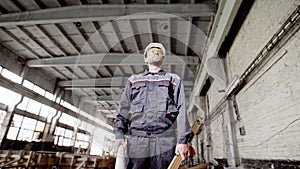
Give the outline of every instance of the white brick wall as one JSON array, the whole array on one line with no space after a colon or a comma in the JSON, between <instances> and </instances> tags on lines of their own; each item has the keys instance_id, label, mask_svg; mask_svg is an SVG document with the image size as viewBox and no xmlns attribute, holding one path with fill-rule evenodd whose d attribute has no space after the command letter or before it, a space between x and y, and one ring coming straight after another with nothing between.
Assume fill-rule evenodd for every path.
<instances>
[{"instance_id":1,"label":"white brick wall","mask_svg":"<svg viewBox=\"0 0 300 169\"><path fill-rule=\"evenodd\" d=\"M300 160L300 76L299 72L300 60L300 50L299 46L300 38L300 31L275 55L271 57L277 58L284 53L285 49L288 52L264 74L259 78L257 75L257 81L253 80L237 95L237 100L239 108L246 130L247 135L242 137L244 141L239 142L239 149L242 158L267 159L279 159Z\"/></svg>"},{"instance_id":2,"label":"white brick wall","mask_svg":"<svg viewBox=\"0 0 300 169\"><path fill-rule=\"evenodd\" d=\"M246 136L241 136L237 133L240 158L260 159L300 160L300 68L300 32L298 31L277 53L272 56L272 60L240 91L236 98L238 106L246 132ZM300 4L300 0L282 0L278 1L270 0L259 0L255 1L231 48L227 57L229 65L229 71L233 77L236 74L241 75L263 47L270 39L288 17L296 8ZM211 125L213 144L213 158L227 158L225 152L226 147L223 135L223 127L218 123L223 123L223 117L219 116ZM218 93L215 85L213 84L208 93L210 110L213 109L220 99L222 94Z\"/></svg>"},{"instance_id":3,"label":"white brick wall","mask_svg":"<svg viewBox=\"0 0 300 169\"><path fill-rule=\"evenodd\" d=\"M300 160L300 75L299 71L300 63L300 33L299 31L274 55L268 57L277 58L283 57L277 61L273 60L260 72L256 76L249 84L244 87L237 96L237 102L246 131L246 136L238 136L239 146L239 150L241 158L259 159L279 159ZM300 1L292 0L283 0L279 1L265 0L255 2L230 51L229 61L232 74L241 74L257 54L260 50L279 28L280 26L296 7L296 4Z\"/></svg>"},{"instance_id":4,"label":"white brick wall","mask_svg":"<svg viewBox=\"0 0 300 169\"><path fill-rule=\"evenodd\" d=\"M270 39L273 35L280 27L285 20L293 11L299 4L299 0L259 0L255 1L235 40L229 52L229 59L232 75L236 74L240 75L244 72L246 68L262 48Z\"/></svg>"},{"instance_id":5,"label":"white brick wall","mask_svg":"<svg viewBox=\"0 0 300 169\"><path fill-rule=\"evenodd\" d=\"M224 158L226 157L225 140L223 132L223 125L224 123L223 116L221 115L213 121L210 126L211 128L212 147L212 156L215 158Z\"/></svg>"}]
</instances>

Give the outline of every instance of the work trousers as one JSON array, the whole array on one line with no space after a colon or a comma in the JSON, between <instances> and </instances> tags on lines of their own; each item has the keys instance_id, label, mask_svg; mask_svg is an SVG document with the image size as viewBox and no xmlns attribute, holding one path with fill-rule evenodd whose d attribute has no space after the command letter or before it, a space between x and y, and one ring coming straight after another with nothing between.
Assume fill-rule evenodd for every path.
<instances>
[{"instance_id":1,"label":"work trousers","mask_svg":"<svg viewBox=\"0 0 300 169\"><path fill-rule=\"evenodd\" d=\"M188 165L187 163L188 167L192 167L194 165L193 160L193 156L189 156L188 159Z\"/></svg>"},{"instance_id":2,"label":"work trousers","mask_svg":"<svg viewBox=\"0 0 300 169\"><path fill-rule=\"evenodd\" d=\"M128 145L128 149L127 154L128 155L126 167L128 169L167 169L173 158L175 154L176 141L176 137L149 137L151 138L136 136L129 136L127 141Z\"/></svg>"}]
</instances>

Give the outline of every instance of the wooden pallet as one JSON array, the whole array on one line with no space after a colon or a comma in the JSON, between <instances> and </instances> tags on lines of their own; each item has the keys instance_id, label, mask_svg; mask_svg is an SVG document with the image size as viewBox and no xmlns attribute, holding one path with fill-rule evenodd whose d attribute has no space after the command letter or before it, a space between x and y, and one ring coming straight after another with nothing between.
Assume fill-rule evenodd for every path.
<instances>
[{"instance_id":1,"label":"wooden pallet","mask_svg":"<svg viewBox=\"0 0 300 169\"><path fill-rule=\"evenodd\" d=\"M30 151L24 151L0 150L0 168L9 167L13 167L18 169L20 168L35 169L39 168L44 169L58 169L56 168L65 169L114 169L115 165L115 157L107 156L106 157L87 155L82 155L74 154L59 152L54 152L36 151L38 152Z\"/></svg>"}]
</instances>

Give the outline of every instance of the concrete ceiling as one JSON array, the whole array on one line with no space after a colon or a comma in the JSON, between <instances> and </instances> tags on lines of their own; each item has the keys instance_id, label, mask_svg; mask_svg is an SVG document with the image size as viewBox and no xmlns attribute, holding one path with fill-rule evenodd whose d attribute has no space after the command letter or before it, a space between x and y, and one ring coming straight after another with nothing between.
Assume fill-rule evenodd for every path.
<instances>
[{"instance_id":1,"label":"concrete ceiling","mask_svg":"<svg viewBox=\"0 0 300 169\"><path fill-rule=\"evenodd\" d=\"M191 94L194 83L194 78L200 63L206 39L210 32L218 6L218 0L97 0L0 0L0 41L3 46L23 59L28 67L41 69L54 79L58 79L57 83L62 89L70 91L77 96L84 102L96 107L97 111L101 113L108 119L113 119L117 112L118 101L127 78L132 74L141 72L146 66L143 60L143 52L147 44L153 41L163 43L167 51L164 69L179 75L183 78L187 97Z\"/></svg>"}]
</instances>

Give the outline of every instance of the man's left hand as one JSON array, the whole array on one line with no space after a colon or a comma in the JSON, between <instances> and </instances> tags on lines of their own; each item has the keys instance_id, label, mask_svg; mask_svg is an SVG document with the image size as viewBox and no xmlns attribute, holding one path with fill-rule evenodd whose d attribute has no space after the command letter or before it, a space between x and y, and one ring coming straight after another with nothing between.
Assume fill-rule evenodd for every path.
<instances>
[{"instance_id":1,"label":"man's left hand","mask_svg":"<svg viewBox=\"0 0 300 169\"><path fill-rule=\"evenodd\" d=\"M188 150L188 148L187 144L177 144L175 153L179 153L182 159L183 162L185 159L186 154Z\"/></svg>"}]
</instances>

